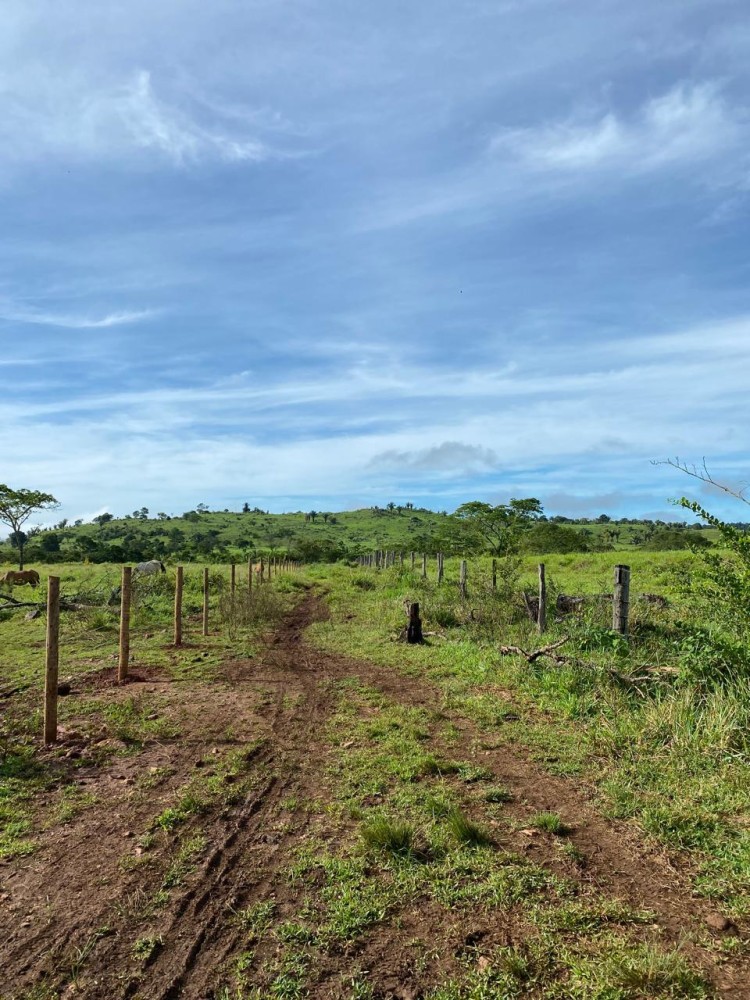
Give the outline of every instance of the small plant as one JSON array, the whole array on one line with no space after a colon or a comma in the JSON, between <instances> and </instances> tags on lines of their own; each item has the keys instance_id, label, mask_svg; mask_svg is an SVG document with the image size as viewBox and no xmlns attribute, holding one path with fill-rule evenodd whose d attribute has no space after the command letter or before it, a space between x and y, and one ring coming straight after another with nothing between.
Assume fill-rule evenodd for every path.
<instances>
[{"instance_id":1,"label":"small plant","mask_svg":"<svg viewBox=\"0 0 750 1000\"><path fill-rule=\"evenodd\" d=\"M362 831L362 837L366 845L370 848L387 852L399 857L407 857L412 854L414 837L414 830L410 824L389 819L383 816L377 816L364 825Z\"/></svg>"},{"instance_id":2,"label":"small plant","mask_svg":"<svg viewBox=\"0 0 750 1000\"><path fill-rule=\"evenodd\" d=\"M544 811L536 814L529 820L529 826L558 836L565 836L571 832L571 828L565 824L559 815L552 812Z\"/></svg>"},{"instance_id":3,"label":"small plant","mask_svg":"<svg viewBox=\"0 0 750 1000\"><path fill-rule=\"evenodd\" d=\"M310 943L314 940L315 936L311 929L295 921L286 921L276 929L275 934L280 941L298 944Z\"/></svg>"},{"instance_id":4,"label":"small plant","mask_svg":"<svg viewBox=\"0 0 750 1000\"><path fill-rule=\"evenodd\" d=\"M134 957L144 962L148 962L155 954L163 944L163 940L161 936L146 936L136 940L133 945L132 952Z\"/></svg>"},{"instance_id":5,"label":"small plant","mask_svg":"<svg viewBox=\"0 0 750 1000\"><path fill-rule=\"evenodd\" d=\"M490 837L481 827L470 819L458 808L454 808L446 818L447 825L453 836L462 844L474 847L487 846L490 842Z\"/></svg>"},{"instance_id":6,"label":"small plant","mask_svg":"<svg viewBox=\"0 0 750 1000\"><path fill-rule=\"evenodd\" d=\"M270 926L275 912L275 903L270 900L260 902L241 910L233 911L235 921L247 932L253 936L259 936Z\"/></svg>"},{"instance_id":7,"label":"small plant","mask_svg":"<svg viewBox=\"0 0 750 1000\"><path fill-rule=\"evenodd\" d=\"M419 770L420 776L427 777L441 777L447 775L456 774L460 772L461 768L458 764L439 758L432 754L428 754L424 757Z\"/></svg>"},{"instance_id":8,"label":"small plant","mask_svg":"<svg viewBox=\"0 0 750 1000\"><path fill-rule=\"evenodd\" d=\"M609 983L629 996L679 996L690 997L709 996L704 990L704 984L700 976L689 968L682 957L676 952L665 953L650 945L645 944L628 954L616 956L608 964L606 970Z\"/></svg>"},{"instance_id":9,"label":"small plant","mask_svg":"<svg viewBox=\"0 0 750 1000\"><path fill-rule=\"evenodd\" d=\"M486 789L483 796L484 800L489 803L507 803L513 801L513 796L506 788L499 786Z\"/></svg>"}]
</instances>

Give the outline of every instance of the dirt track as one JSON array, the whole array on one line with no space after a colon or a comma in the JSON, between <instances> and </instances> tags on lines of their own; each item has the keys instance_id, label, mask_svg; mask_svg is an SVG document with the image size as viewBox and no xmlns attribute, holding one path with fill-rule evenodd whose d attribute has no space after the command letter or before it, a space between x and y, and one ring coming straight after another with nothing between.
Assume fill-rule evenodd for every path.
<instances>
[{"instance_id":1,"label":"dirt track","mask_svg":"<svg viewBox=\"0 0 750 1000\"><path fill-rule=\"evenodd\" d=\"M400 703L438 709L443 701L437 689L388 669L315 651L304 642L303 629L326 609L310 592L272 637L262 658L226 664L224 684L182 686L157 677L142 682L167 700L188 736L152 743L137 758L120 757L109 767L80 768L77 778L101 803L42 835L38 852L0 867L0 997L82 996L93 1000L215 998L222 967L242 949L245 932L231 916L256 900L272 896L280 913L295 906L300 892L282 874L294 851L308 839L312 819L308 804L321 796L321 776L328 764L324 725L335 704L331 682L354 676ZM462 756L482 764L514 793L507 813L520 822L538 810L556 810L575 827L571 839L585 860L564 873L599 891L657 915L657 927L646 930L666 947L679 945L708 973L721 997L750 998L750 973L739 958L718 965L714 953L688 941L697 932L706 937L707 904L693 898L687 885L662 856L645 848L628 826L602 820L571 781L549 776L506 746L481 750L471 723L447 712L458 730ZM451 968L467 939L507 942L522 933L522 922L511 916L479 923L426 904L403 913L399 930L386 923L370 928L356 946L357 960L367 966L375 996L416 998ZM150 921L161 942L144 961L133 955L133 943L143 931L142 908L162 883L170 848L169 833L143 858L134 845L154 816L192 776L211 770L211 762L228 748L245 753L250 786L239 801L198 817L207 845L198 858L198 872L175 887ZM353 959L351 950L326 955L309 995L322 998L350 996L341 986ZM507 846L556 871L564 864L550 839L516 830ZM435 942L434 964L420 973L412 967L402 942L417 933ZM346 821L332 815L318 822L316 833L334 842L347 832ZM137 778L153 772L154 787L144 788ZM44 982L50 992L29 993Z\"/></svg>"}]
</instances>

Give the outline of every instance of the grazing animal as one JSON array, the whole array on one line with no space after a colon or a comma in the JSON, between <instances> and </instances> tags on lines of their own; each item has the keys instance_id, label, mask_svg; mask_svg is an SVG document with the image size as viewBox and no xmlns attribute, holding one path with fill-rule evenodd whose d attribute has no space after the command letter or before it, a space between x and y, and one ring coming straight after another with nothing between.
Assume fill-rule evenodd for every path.
<instances>
[{"instance_id":1,"label":"grazing animal","mask_svg":"<svg viewBox=\"0 0 750 1000\"><path fill-rule=\"evenodd\" d=\"M10 570L0 575L0 584L10 586L29 585L36 588L40 582L40 574L35 570Z\"/></svg>"},{"instance_id":2,"label":"grazing animal","mask_svg":"<svg viewBox=\"0 0 750 1000\"><path fill-rule=\"evenodd\" d=\"M161 560L151 560L137 564L134 569L134 573L141 575L153 575L159 573L166 573L166 568Z\"/></svg>"}]
</instances>

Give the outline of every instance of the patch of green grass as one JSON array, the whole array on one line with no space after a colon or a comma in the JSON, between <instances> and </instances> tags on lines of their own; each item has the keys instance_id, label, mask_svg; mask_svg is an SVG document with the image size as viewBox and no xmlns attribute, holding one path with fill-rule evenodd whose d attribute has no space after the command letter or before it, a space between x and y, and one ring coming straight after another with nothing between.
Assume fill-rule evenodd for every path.
<instances>
[{"instance_id":1,"label":"patch of green grass","mask_svg":"<svg viewBox=\"0 0 750 1000\"><path fill-rule=\"evenodd\" d=\"M79 786L65 786L61 791L59 800L51 816L45 825L49 827L59 824L63 824L68 822L90 806L97 803L98 799L93 793L82 790Z\"/></svg>"},{"instance_id":2,"label":"patch of green grass","mask_svg":"<svg viewBox=\"0 0 750 1000\"><path fill-rule=\"evenodd\" d=\"M500 786L496 786L485 790L483 794L483 798L485 802L496 804L508 803L514 800L511 792L505 788Z\"/></svg>"},{"instance_id":3,"label":"patch of green grass","mask_svg":"<svg viewBox=\"0 0 750 1000\"><path fill-rule=\"evenodd\" d=\"M270 927L275 913L275 903L271 900L266 900L251 905L243 909L233 911L233 920L252 937L259 937Z\"/></svg>"},{"instance_id":4,"label":"patch of green grass","mask_svg":"<svg viewBox=\"0 0 750 1000\"><path fill-rule=\"evenodd\" d=\"M466 816L459 808L454 808L447 816L445 822L453 837L461 844L475 847L488 845L491 841L489 834L479 825Z\"/></svg>"},{"instance_id":5,"label":"patch of green grass","mask_svg":"<svg viewBox=\"0 0 750 1000\"><path fill-rule=\"evenodd\" d=\"M415 831L410 824L379 815L371 819L363 825L361 835L366 846L374 850L384 851L398 857L410 857L413 851Z\"/></svg>"},{"instance_id":6,"label":"patch of green grass","mask_svg":"<svg viewBox=\"0 0 750 1000\"><path fill-rule=\"evenodd\" d=\"M673 998L681 1000L701 1000L710 996L712 992L701 975L689 967L684 957L677 952L665 952L649 944L641 944L628 949L618 949L594 969L589 962L578 970L578 992L573 996L584 996L585 982L598 988L600 997L606 995L604 990L610 990L610 995L647 1000L654 998Z\"/></svg>"},{"instance_id":7,"label":"patch of green grass","mask_svg":"<svg viewBox=\"0 0 750 1000\"><path fill-rule=\"evenodd\" d=\"M194 870L197 857L205 850L207 843L205 836L199 834L192 837L180 845L179 849L166 872L162 881L162 889L169 890L183 883L188 875Z\"/></svg>"},{"instance_id":8,"label":"patch of green grass","mask_svg":"<svg viewBox=\"0 0 750 1000\"><path fill-rule=\"evenodd\" d=\"M571 828L563 822L560 816L556 813L545 811L534 814L528 821L528 826L537 829L559 836L565 836L571 832Z\"/></svg>"},{"instance_id":9,"label":"patch of green grass","mask_svg":"<svg viewBox=\"0 0 750 1000\"><path fill-rule=\"evenodd\" d=\"M160 936L148 936L139 938L134 942L132 950L133 956L137 959L143 962L148 962L163 945L163 938Z\"/></svg>"}]
</instances>

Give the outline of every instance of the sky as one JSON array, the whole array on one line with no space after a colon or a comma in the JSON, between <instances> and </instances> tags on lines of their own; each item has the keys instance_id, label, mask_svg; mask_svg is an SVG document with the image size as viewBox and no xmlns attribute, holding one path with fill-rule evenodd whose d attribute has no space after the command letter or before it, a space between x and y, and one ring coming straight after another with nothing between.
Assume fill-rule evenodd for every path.
<instances>
[{"instance_id":1,"label":"sky","mask_svg":"<svg viewBox=\"0 0 750 1000\"><path fill-rule=\"evenodd\" d=\"M205 502L213 509L340 510L392 501L450 510L466 500L537 496L549 514L684 517L668 500L686 493L732 519L747 519L742 507L657 461L673 458L707 465L732 486L750 480L746 410L750 373L750 13L745 0L381 0L376 4L315 0L3 0L0 26L0 483L52 492L69 519L141 508L176 514Z\"/></svg>"}]
</instances>

